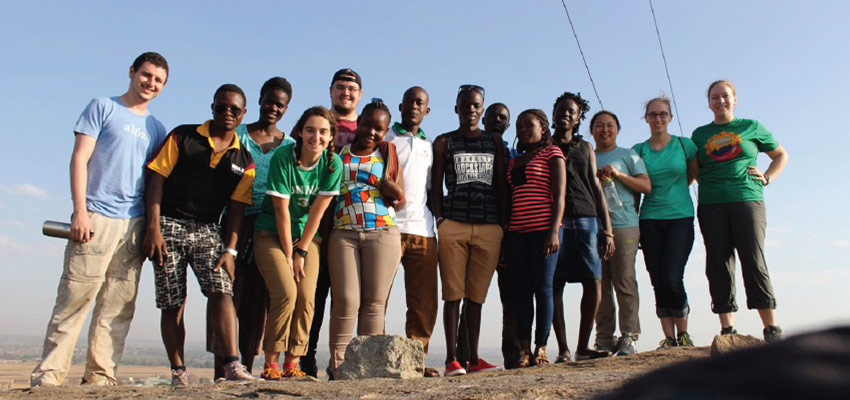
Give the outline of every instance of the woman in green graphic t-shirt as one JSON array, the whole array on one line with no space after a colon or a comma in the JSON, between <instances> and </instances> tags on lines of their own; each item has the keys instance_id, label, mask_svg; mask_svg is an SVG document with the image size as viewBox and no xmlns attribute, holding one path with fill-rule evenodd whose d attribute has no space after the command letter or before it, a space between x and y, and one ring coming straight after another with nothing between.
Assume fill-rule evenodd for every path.
<instances>
[{"instance_id":1,"label":"woman in green graphic t-shirt","mask_svg":"<svg viewBox=\"0 0 850 400\"><path fill-rule=\"evenodd\" d=\"M763 191L783 170L788 158L784 149L758 121L736 118L733 112L737 101L733 83L720 79L710 85L708 91L709 107L714 115L714 121L695 130L691 138L697 147L699 193L698 218L706 250L706 270L712 302L712 311L719 315L722 335L735 333L733 312L737 311L734 283L734 253L736 249L741 260L743 277L747 295L747 307L758 311L764 327L764 338L768 343L782 338L781 331L775 320L776 303L764 257L764 243L766 220ZM756 166L759 152L765 152L772 161L764 173Z\"/></svg>"},{"instance_id":2,"label":"woman in green graphic t-shirt","mask_svg":"<svg viewBox=\"0 0 850 400\"><path fill-rule=\"evenodd\" d=\"M342 174L342 161L334 152L332 143L336 132L334 116L326 108L317 106L306 110L292 129L297 142L278 148L270 161L266 194L255 224L254 253L257 265L268 289L270 302L263 343L265 362L262 378L268 380L304 376L298 365L299 358L306 354L313 315L313 302L319 270L318 227L323 214L339 191ZM286 353L282 371L277 365L281 351Z\"/></svg>"}]
</instances>

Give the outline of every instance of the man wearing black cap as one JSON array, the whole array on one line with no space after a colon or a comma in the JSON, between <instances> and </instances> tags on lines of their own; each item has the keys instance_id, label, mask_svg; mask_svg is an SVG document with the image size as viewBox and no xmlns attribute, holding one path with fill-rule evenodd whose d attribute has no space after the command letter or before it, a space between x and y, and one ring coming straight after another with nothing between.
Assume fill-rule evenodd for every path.
<instances>
[{"instance_id":1,"label":"man wearing black cap","mask_svg":"<svg viewBox=\"0 0 850 400\"><path fill-rule=\"evenodd\" d=\"M357 124L358 115L356 109L362 94L362 82L359 74L350 68L344 68L337 71L333 76L329 91L331 99L331 110L336 118L336 133L333 144L334 150L338 152L346 145L351 144L354 140ZM300 361L300 369L312 377L317 377L318 369L315 356L318 344L318 340L324 317L326 303L330 290L330 278L327 265L327 245L323 244L320 251L320 268L315 295L314 316L312 323L307 353ZM333 208L329 208L324 217L320 229L323 237L327 237L331 228Z\"/></svg>"}]
</instances>

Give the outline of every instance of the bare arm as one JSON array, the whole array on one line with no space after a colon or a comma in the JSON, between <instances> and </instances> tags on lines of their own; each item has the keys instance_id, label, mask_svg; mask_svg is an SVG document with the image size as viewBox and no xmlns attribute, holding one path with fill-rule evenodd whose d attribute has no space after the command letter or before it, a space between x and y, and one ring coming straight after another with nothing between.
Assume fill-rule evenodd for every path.
<instances>
[{"instance_id":1,"label":"bare arm","mask_svg":"<svg viewBox=\"0 0 850 400\"><path fill-rule=\"evenodd\" d=\"M89 241L93 233L93 228L87 213L86 199L87 183L87 164L93 152L96 142L96 138L80 133L76 133L74 147L70 163L70 176L71 192L73 204L73 214L71 224L71 236L74 241L85 243Z\"/></svg>"},{"instance_id":2,"label":"bare arm","mask_svg":"<svg viewBox=\"0 0 850 400\"><path fill-rule=\"evenodd\" d=\"M647 174L640 174L633 176L618 170L611 165L607 165L599 171L600 178L607 177L609 176L620 181L630 189L635 192L644 193L651 193L651 180Z\"/></svg>"},{"instance_id":3,"label":"bare arm","mask_svg":"<svg viewBox=\"0 0 850 400\"><path fill-rule=\"evenodd\" d=\"M145 235L144 246L145 255L152 260L155 266L162 266L167 252L166 245L161 233L160 224L160 213L163 188L165 177L155 172L149 173L149 179L146 186L146 203L147 211L146 215L147 221L147 234Z\"/></svg>"},{"instance_id":4,"label":"bare arm","mask_svg":"<svg viewBox=\"0 0 850 400\"><path fill-rule=\"evenodd\" d=\"M443 194L443 178L445 168L444 161L445 154L447 150L446 137L438 137L433 144L433 161L431 173L431 193L430 193L432 212L439 228L439 221L442 216L442 210L441 210Z\"/></svg>"},{"instance_id":5,"label":"bare arm","mask_svg":"<svg viewBox=\"0 0 850 400\"><path fill-rule=\"evenodd\" d=\"M224 238L224 245L228 248L235 249L238 242L239 234L244 216L244 204L235 200L230 200ZM233 282L235 271L235 256L223 250L214 268L216 270L223 267Z\"/></svg>"},{"instance_id":6,"label":"bare arm","mask_svg":"<svg viewBox=\"0 0 850 400\"><path fill-rule=\"evenodd\" d=\"M590 167L587 172L589 180L592 184L593 195L595 200L597 211L597 215L602 223L602 229L600 233L604 236L599 244L603 260L607 260L614 252L615 248L613 238L613 229L611 223L606 200L600 183L596 176L595 172L597 169L595 154L589 143L585 142L581 144L586 147L589 159Z\"/></svg>"},{"instance_id":7,"label":"bare arm","mask_svg":"<svg viewBox=\"0 0 850 400\"><path fill-rule=\"evenodd\" d=\"M566 171L565 160L561 158L551 158L549 164L551 173L550 178L550 185L552 192L553 199L552 210L552 218L550 222L549 237L544 248L544 255L548 256L557 252L561 243L558 237L558 233L563 217L565 205L566 185L567 180Z\"/></svg>"},{"instance_id":8,"label":"bare arm","mask_svg":"<svg viewBox=\"0 0 850 400\"><path fill-rule=\"evenodd\" d=\"M699 176L700 168L697 155L692 160L688 162L687 169L687 175L688 185L690 185L697 180Z\"/></svg>"}]
</instances>

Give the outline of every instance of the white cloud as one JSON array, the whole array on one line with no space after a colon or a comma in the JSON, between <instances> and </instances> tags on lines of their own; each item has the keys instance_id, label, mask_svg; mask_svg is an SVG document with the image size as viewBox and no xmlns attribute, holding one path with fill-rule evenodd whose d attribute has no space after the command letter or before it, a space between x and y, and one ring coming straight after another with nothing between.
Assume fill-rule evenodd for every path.
<instances>
[{"instance_id":1,"label":"white cloud","mask_svg":"<svg viewBox=\"0 0 850 400\"><path fill-rule=\"evenodd\" d=\"M831 245L835 247L846 248L850 248L850 240L846 240L842 239L843 240L836 240L832 242L831 241Z\"/></svg>"},{"instance_id":2,"label":"white cloud","mask_svg":"<svg viewBox=\"0 0 850 400\"><path fill-rule=\"evenodd\" d=\"M19 183L15 184L4 185L0 186L0 191L9 194L19 196L27 196L31 197L42 198L47 196L47 192L46 190L31 184L25 183Z\"/></svg>"}]
</instances>

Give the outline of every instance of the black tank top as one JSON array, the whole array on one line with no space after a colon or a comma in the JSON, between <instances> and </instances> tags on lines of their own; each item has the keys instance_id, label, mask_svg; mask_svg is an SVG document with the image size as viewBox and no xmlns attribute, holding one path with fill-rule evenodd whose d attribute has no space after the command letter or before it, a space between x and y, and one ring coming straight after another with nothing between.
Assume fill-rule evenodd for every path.
<instances>
[{"instance_id":1,"label":"black tank top","mask_svg":"<svg viewBox=\"0 0 850 400\"><path fill-rule=\"evenodd\" d=\"M562 150L567 160L566 164L567 170L567 185L564 218L587 217L593 217L597 216L597 212L592 187L588 172L590 165L586 142L581 139L582 135L573 135L573 139L567 144L557 143L558 147Z\"/></svg>"},{"instance_id":2,"label":"black tank top","mask_svg":"<svg viewBox=\"0 0 850 400\"><path fill-rule=\"evenodd\" d=\"M495 224L499 224L499 209L496 194L494 177L495 169L495 160L498 154L495 141L491 135L483 132L479 138L468 138L455 131L441 135L446 137L447 145L447 152L444 160L445 170L445 183L448 194L443 198L442 211L442 216L459 222Z\"/></svg>"}]
</instances>

